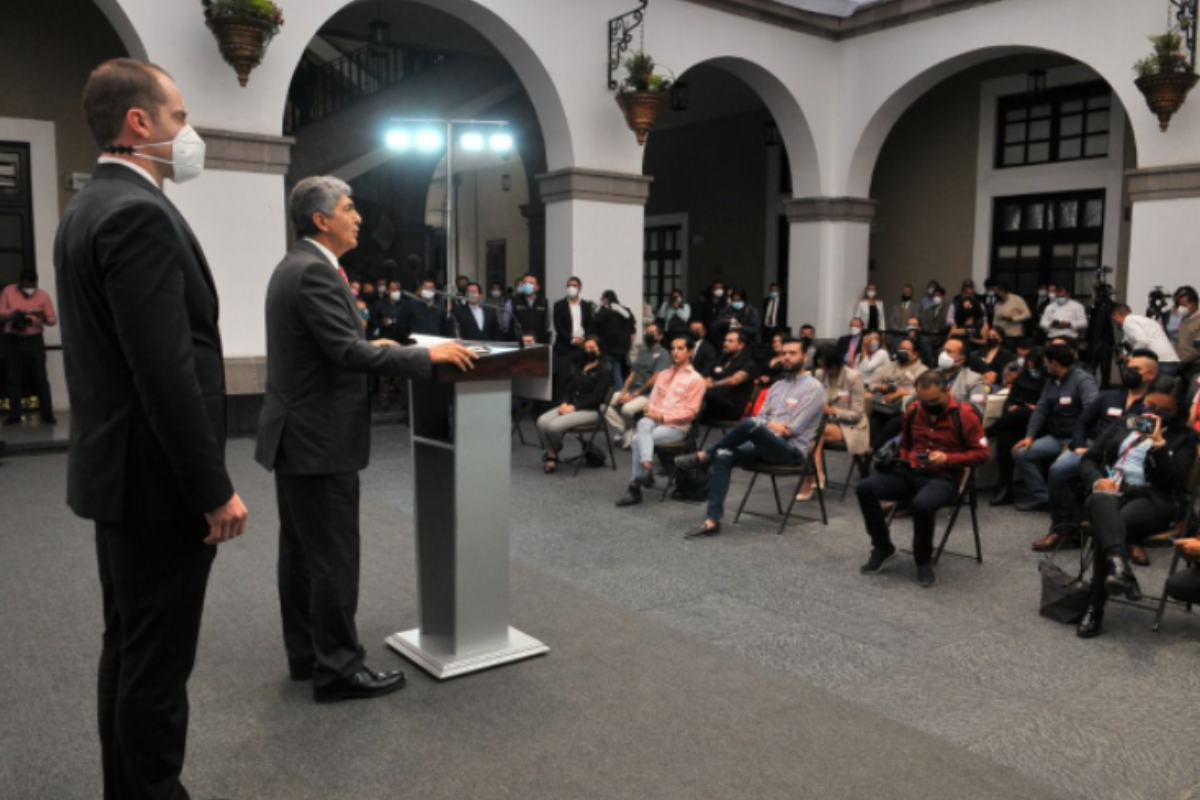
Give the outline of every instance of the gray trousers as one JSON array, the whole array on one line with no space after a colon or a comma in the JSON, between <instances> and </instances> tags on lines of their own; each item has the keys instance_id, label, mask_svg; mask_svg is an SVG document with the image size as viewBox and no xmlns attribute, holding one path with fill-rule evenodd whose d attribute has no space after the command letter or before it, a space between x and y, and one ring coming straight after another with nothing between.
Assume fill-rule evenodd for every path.
<instances>
[{"instance_id":1,"label":"gray trousers","mask_svg":"<svg viewBox=\"0 0 1200 800\"><path fill-rule=\"evenodd\" d=\"M556 453L562 449L564 437L574 428L595 423L599 420L599 412L594 410L577 411L563 415L555 408L545 413L539 417L536 424L539 437L545 448Z\"/></svg>"}]
</instances>

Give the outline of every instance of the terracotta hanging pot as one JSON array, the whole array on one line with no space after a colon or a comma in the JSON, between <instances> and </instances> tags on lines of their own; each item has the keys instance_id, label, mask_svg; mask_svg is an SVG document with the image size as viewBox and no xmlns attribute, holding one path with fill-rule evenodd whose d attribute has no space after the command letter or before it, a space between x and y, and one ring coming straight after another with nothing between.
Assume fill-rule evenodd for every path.
<instances>
[{"instance_id":1,"label":"terracotta hanging pot","mask_svg":"<svg viewBox=\"0 0 1200 800\"><path fill-rule=\"evenodd\" d=\"M616 101L623 113L630 129L635 132L639 145L644 146L648 134L654 127L659 114L665 109L668 100L667 93L662 91L635 91L621 93L616 96Z\"/></svg>"},{"instance_id":2,"label":"terracotta hanging pot","mask_svg":"<svg viewBox=\"0 0 1200 800\"><path fill-rule=\"evenodd\" d=\"M250 73L256 67L260 65L265 54L270 40L278 27L274 23L261 19L242 16L212 16L206 23L218 41L220 51L225 61L234 68L238 76L239 83L243 88L247 85Z\"/></svg>"},{"instance_id":3,"label":"terracotta hanging pot","mask_svg":"<svg viewBox=\"0 0 1200 800\"><path fill-rule=\"evenodd\" d=\"M1171 118L1183 105L1189 92L1195 87L1200 77L1194 73L1180 72L1145 76L1136 79L1135 84L1145 97L1150 110L1158 116L1161 131L1167 132Z\"/></svg>"}]
</instances>

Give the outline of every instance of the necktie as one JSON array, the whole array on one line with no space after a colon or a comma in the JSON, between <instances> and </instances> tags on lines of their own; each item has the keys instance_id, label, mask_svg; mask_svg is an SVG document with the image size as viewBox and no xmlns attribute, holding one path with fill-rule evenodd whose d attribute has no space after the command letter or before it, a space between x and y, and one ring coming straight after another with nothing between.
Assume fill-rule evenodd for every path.
<instances>
[{"instance_id":1,"label":"necktie","mask_svg":"<svg viewBox=\"0 0 1200 800\"><path fill-rule=\"evenodd\" d=\"M348 276L346 272L343 267L339 264L337 268L340 275L345 283L349 284Z\"/></svg>"}]
</instances>

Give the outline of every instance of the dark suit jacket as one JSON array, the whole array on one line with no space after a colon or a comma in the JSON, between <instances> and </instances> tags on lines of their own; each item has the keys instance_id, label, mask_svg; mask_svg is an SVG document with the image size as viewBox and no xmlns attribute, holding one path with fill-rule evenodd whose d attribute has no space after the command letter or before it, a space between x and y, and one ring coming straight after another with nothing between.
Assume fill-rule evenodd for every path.
<instances>
[{"instance_id":1,"label":"dark suit jacket","mask_svg":"<svg viewBox=\"0 0 1200 800\"><path fill-rule=\"evenodd\" d=\"M554 303L552 311L553 326L555 331L555 352L561 354L567 352L571 345L573 327L568 298L564 298ZM585 337L595 334L594 321L595 304L590 301L580 299L581 321Z\"/></svg>"},{"instance_id":2,"label":"dark suit jacket","mask_svg":"<svg viewBox=\"0 0 1200 800\"><path fill-rule=\"evenodd\" d=\"M436 302L432 304L406 298L400 305L400 313L395 328L396 341L402 341L416 334L439 336L453 336L452 325L447 323L445 306ZM386 334L380 333L386 338Z\"/></svg>"},{"instance_id":3,"label":"dark suit jacket","mask_svg":"<svg viewBox=\"0 0 1200 800\"><path fill-rule=\"evenodd\" d=\"M496 308L486 305L481 305L484 320L483 329L480 328L469 306L462 304L456 304L453 314L458 323L462 338L469 341L500 341L500 335L498 315Z\"/></svg>"},{"instance_id":4,"label":"dark suit jacket","mask_svg":"<svg viewBox=\"0 0 1200 800\"><path fill-rule=\"evenodd\" d=\"M66 372L72 408L67 504L81 517L108 522L165 522L193 517L222 507L234 493L224 465L225 425L225 378L215 285L200 246L184 219L160 190L127 167L104 163L95 168L92 181L72 200L61 221L54 249Z\"/></svg>"},{"instance_id":5,"label":"dark suit jacket","mask_svg":"<svg viewBox=\"0 0 1200 800\"><path fill-rule=\"evenodd\" d=\"M706 339L701 339L696 345L693 354L692 363L695 370L703 377L707 378L711 376L713 368L717 365L719 358L718 354L714 347Z\"/></svg>"},{"instance_id":6,"label":"dark suit jacket","mask_svg":"<svg viewBox=\"0 0 1200 800\"><path fill-rule=\"evenodd\" d=\"M330 474L362 470L368 463L371 442L367 374L424 377L431 373L429 351L415 348L377 347L365 341L352 294L335 269L315 246L301 239L275 269L268 286L266 305L267 349L267 388L260 420L255 458L263 467L286 474Z\"/></svg>"}]
</instances>

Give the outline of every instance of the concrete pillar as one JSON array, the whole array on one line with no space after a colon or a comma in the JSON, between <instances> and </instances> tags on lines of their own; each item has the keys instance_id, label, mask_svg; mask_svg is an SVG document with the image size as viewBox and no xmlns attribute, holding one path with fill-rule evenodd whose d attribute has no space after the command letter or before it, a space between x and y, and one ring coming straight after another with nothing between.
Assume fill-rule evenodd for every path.
<instances>
[{"instance_id":1,"label":"concrete pillar","mask_svg":"<svg viewBox=\"0 0 1200 800\"><path fill-rule=\"evenodd\" d=\"M812 197L787 200L783 206L790 225L788 320L794 329L805 323L815 325L819 339L834 338L841 335L867 282L870 224L874 216L877 201L862 198L834 197Z\"/></svg>"},{"instance_id":2,"label":"concrete pillar","mask_svg":"<svg viewBox=\"0 0 1200 800\"><path fill-rule=\"evenodd\" d=\"M643 248L644 210L653 178L644 176L579 169L569 169L538 176L540 195L546 209L546 295L553 300L563 297L568 277L578 276L584 284L583 296L594 301L607 289L615 290L622 304L629 307L640 321L643 292Z\"/></svg>"},{"instance_id":3,"label":"concrete pillar","mask_svg":"<svg viewBox=\"0 0 1200 800\"><path fill-rule=\"evenodd\" d=\"M1162 286L1168 295L1181 285L1197 286L1200 282L1195 266L1200 249L1200 164L1180 164L1127 171L1129 196L1133 204L1128 280L1125 296L1121 300L1128 303L1138 313L1144 313L1149 292L1156 286Z\"/></svg>"}]
</instances>

